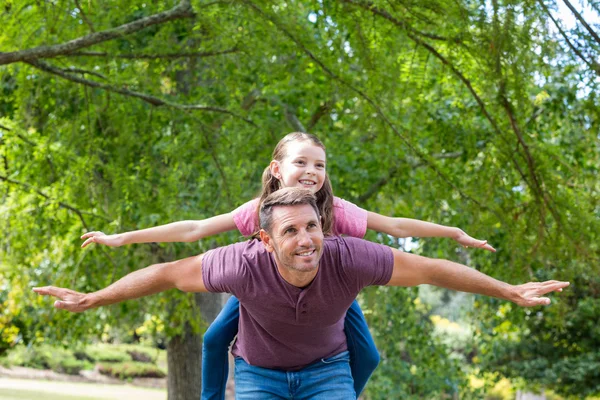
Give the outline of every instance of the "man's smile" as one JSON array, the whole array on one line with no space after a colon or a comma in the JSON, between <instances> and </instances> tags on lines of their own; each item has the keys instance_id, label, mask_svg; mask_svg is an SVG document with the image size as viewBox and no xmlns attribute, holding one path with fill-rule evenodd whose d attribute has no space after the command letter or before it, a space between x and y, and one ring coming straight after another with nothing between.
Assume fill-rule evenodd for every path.
<instances>
[{"instance_id":1,"label":"man's smile","mask_svg":"<svg viewBox=\"0 0 600 400\"><path fill-rule=\"evenodd\" d=\"M316 249L312 249L299 252L296 252L296 255L299 256L304 257L313 255L315 253Z\"/></svg>"}]
</instances>

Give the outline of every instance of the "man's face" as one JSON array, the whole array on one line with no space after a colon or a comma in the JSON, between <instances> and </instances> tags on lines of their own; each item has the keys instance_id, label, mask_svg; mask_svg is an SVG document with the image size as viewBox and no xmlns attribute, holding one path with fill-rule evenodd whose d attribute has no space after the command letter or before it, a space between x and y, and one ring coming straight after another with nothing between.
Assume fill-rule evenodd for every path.
<instances>
[{"instance_id":1,"label":"man's face","mask_svg":"<svg viewBox=\"0 0 600 400\"><path fill-rule=\"evenodd\" d=\"M291 281L297 278L315 276L322 253L323 243L323 235L320 220L315 211L310 205L299 205L295 206L281 206L273 208L273 221L270 235L261 230L261 238L265 243L267 250L274 253L282 277L292 284L296 284Z\"/></svg>"}]
</instances>

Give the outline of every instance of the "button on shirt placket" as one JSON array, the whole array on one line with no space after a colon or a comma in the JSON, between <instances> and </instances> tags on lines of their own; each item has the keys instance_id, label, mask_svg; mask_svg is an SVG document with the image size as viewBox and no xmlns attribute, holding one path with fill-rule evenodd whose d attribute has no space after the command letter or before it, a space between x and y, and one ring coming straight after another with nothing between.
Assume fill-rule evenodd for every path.
<instances>
[{"instance_id":1,"label":"button on shirt placket","mask_svg":"<svg viewBox=\"0 0 600 400\"><path fill-rule=\"evenodd\" d=\"M310 314L309 311L308 305L305 299L306 295L306 290L304 290L298 297L298 299L296 305L296 318L297 322L302 323L306 322L308 319Z\"/></svg>"}]
</instances>

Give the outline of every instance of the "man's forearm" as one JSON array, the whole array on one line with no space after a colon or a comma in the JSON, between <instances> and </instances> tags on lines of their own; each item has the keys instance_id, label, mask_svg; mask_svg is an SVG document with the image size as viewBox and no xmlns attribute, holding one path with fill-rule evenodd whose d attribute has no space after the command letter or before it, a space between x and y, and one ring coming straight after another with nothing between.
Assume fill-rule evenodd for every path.
<instances>
[{"instance_id":1,"label":"man's forearm","mask_svg":"<svg viewBox=\"0 0 600 400\"><path fill-rule=\"evenodd\" d=\"M446 260L436 259L427 259L425 268L430 269L426 274L426 281L425 283L454 290L484 295L511 301L516 301L516 293L513 285L497 280L474 269L463 265Z\"/></svg>"},{"instance_id":2,"label":"man's forearm","mask_svg":"<svg viewBox=\"0 0 600 400\"><path fill-rule=\"evenodd\" d=\"M170 278L170 274L166 273L167 264L156 264L148 267L131 273L120 279L109 286L96 292L86 294L83 300L83 306L87 309L108 305L157 293L175 287L174 283Z\"/></svg>"}]
</instances>

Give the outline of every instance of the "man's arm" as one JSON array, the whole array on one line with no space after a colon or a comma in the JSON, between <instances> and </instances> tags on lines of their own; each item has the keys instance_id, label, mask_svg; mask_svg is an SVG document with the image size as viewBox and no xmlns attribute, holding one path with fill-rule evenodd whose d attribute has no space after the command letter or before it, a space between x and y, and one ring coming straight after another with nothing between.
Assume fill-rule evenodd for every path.
<instances>
[{"instance_id":1,"label":"man's arm","mask_svg":"<svg viewBox=\"0 0 600 400\"><path fill-rule=\"evenodd\" d=\"M203 254L172 262L152 265L148 267L131 273L105 288L96 292L84 294L69 289L50 286L33 288L35 292L41 295L50 295L59 299L54 303L54 307L73 312L82 312L89 309L112 304L153 294L174 288L188 292L207 292L202 275Z\"/></svg>"},{"instance_id":2,"label":"man's arm","mask_svg":"<svg viewBox=\"0 0 600 400\"><path fill-rule=\"evenodd\" d=\"M550 304L550 298L541 296L550 292L559 291L568 286L568 282L553 281L539 282L531 282L520 285L512 285L495 279L466 266L446 260L426 258L392 249L394 257L394 267L391 279L387 285L394 286L414 286L422 284L428 284L459 291L475 293L511 301L520 306L527 307Z\"/></svg>"}]
</instances>

